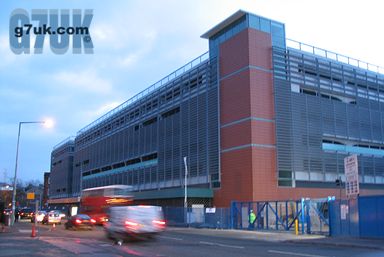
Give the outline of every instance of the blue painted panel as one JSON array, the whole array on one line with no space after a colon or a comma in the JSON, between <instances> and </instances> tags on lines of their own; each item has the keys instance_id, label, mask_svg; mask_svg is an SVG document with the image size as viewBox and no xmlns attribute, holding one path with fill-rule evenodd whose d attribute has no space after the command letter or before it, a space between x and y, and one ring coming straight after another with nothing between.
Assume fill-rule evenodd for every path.
<instances>
[{"instance_id":1,"label":"blue painted panel","mask_svg":"<svg viewBox=\"0 0 384 257\"><path fill-rule=\"evenodd\" d=\"M348 236L359 237L359 215L358 202L355 198L350 200L339 200L330 202L330 235L334 237L341 236L345 237ZM341 212L341 205L347 206L347 211L345 208L346 214L342 219Z\"/></svg>"},{"instance_id":2,"label":"blue painted panel","mask_svg":"<svg viewBox=\"0 0 384 257\"><path fill-rule=\"evenodd\" d=\"M360 154L370 156L384 157L384 150L368 148L363 147L351 146L340 145L336 144L326 143L322 143L322 148L323 150L340 152L343 153L349 153Z\"/></svg>"},{"instance_id":3,"label":"blue painted panel","mask_svg":"<svg viewBox=\"0 0 384 257\"><path fill-rule=\"evenodd\" d=\"M360 233L360 229L359 231L360 226L359 207L359 200L357 199L352 199L348 201L349 211L348 215L349 225L349 235L355 237L359 237Z\"/></svg>"},{"instance_id":4,"label":"blue painted panel","mask_svg":"<svg viewBox=\"0 0 384 257\"><path fill-rule=\"evenodd\" d=\"M359 197L359 205L360 227L360 236L365 237L369 237L384 238L384 196L369 196L365 197Z\"/></svg>"}]
</instances>

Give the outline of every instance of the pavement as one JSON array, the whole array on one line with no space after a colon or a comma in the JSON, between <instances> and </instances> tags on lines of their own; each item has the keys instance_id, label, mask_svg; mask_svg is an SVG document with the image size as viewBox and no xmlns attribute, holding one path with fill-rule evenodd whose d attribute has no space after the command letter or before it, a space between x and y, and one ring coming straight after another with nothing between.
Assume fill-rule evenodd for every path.
<instances>
[{"instance_id":1,"label":"pavement","mask_svg":"<svg viewBox=\"0 0 384 257\"><path fill-rule=\"evenodd\" d=\"M331 237L322 235L308 234L302 234L296 235L292 232L280 231L268 231L228 230L207 229L183 228L168 228L168 230L176 231L181 229L184 233L187 229L189 233L194 233L199 234L203 233L207 235L211 234L217 236L219 235L225 237L233 237L251 240L258 240L278 242L297 243L302 244L319 245L339 247L361 248L381 250L384 250L384 239L363 238L349 237Z\"/></svg>"},{"instance_id":2,"label":"pavement","mask_svg":"<svg viewBox=\"0 0 384 257\"><path fill-rule=\"evenodd\" d=\"M295 243L302 244L319 245L339 247L364 248L369 249L384 250L384 239L359 238L351 237L330 237L322 235L302 234L296 235L292 232L278 231L259 231L237 230L212 229L194 228L186 228L168 227L167 230L176 232L185 233L200 234L218 236L229 238L234 238L250 240L257 240L277 242ZM11 226L5 226L3 231L0 224L0 237L15 236L21 234L31 236L32 234L31 227L31 223L23 222L18 222ZM38 231L38 236L47 236L52 235L48 229L44 230Z\"/></svg>"}]
</instances>

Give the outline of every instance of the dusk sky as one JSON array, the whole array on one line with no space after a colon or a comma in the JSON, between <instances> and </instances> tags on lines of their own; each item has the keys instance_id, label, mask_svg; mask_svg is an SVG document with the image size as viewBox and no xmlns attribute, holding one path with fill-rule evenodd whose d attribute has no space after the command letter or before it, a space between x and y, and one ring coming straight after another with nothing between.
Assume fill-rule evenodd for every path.
<instances>
[{"instance_id":1,"label":"dusk sky","mask_svg":"<svg viewBox=\"0 0 384 257\"><path fill-rule=\"evenodd\" d=\"M78 131L99 117L180 67L208 50L208 41L199 37L205 32L240 9L284 23L286 27L286 37L384 67L384 35L380 27L384 24L381 1L368 0L363 1L253 0L191 0L183 1L169 0L105 1L83 0L49 0L29 1L0 1L0 182L6 179L8 183L14 176L18 123L22 121L39 121L49 117L55 120L55 128L47 129L37 124L28 124L22 126L19 156L18 178L24 181L35 180L43 181L43 173L50 170L50 154L54 146L69 136L75 136ZM31 13L31 9L93 9L93 18L90 29L94 47L94 54L73 54L71 49L65 54L59 56L50 50L48 37L44 41L43 54L26 54L16 55L11 51L9 41L9 21L12 10L22 8Z\"/></svg>"}]
</instances>

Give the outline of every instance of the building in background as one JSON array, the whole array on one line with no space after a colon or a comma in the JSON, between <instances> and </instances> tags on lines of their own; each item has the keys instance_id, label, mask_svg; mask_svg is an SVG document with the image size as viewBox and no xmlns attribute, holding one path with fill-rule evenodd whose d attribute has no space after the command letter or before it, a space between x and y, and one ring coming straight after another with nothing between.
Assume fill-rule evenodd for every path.
<instances>
[{"instance_id":1,"label":"building in background","mask_svg":"<svg viewBox=\"0 0 384 257\"><path fill-rule=\"evenodd\" d=\"M114 184L133 185L137 201L165 205L182 205L184 197L184 180L187 168L188 203L222 207L229 206L231 201L285 200L306 197L316 198L339 194L335 181L340 177L344 181L344 157L354 153L358 155L361 194L384 193L384 82L383 69L344 56L286 39L285 24L242 11L238 11L203 35L209 42L209 51L176 71L79 131L72 143L73 167L66 165L60 174L57 161L62 160L58 150L67 147L66 143L52 151L51 198L62 197L65 179L67 197L79 197L81 189ZM62 158L69 158L69 153L63 153Z\"/></svg>"},{"instance_id":2,"label":"building in background","mask_svg":"<svg viewBox=\"0 0 384 257\"><path fill-rule=\"evenodd\" d=\"M49 195L50 177L50 172L44 172L43 192L42 201L42 208L44 208L48 206Z\"/></svg>"},{"instance_id":3,"label":"building in background","mask_svg":"<svg viewBox=\"0 0 384 257\"><path fill-rule=\"evenodd\" d=\"M74 149L75 145L74 142L74 138L69 137L54 147L54 148L51 154L51 170L49 178L49 197L48 204L55 209L59 208L60 209L66 211L73 205L78 205L79 201L78 197L73 197L72 181L73 175L73 171ZM80 191L76 188L76 192Z\"/></svg>"}]
</instances>

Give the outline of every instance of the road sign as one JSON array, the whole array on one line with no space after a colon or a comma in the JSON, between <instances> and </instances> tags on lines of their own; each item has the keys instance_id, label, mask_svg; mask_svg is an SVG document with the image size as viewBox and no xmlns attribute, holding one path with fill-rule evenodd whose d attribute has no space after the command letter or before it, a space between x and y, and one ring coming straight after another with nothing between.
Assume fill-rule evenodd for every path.
<instances>
[{"instance_id":1,"label":"road sign","mask_svg":"<svg viewBox=\"0 0 384 257\"><path fill-rule=\"evenodd\" d=\"M346 188L346 195L349 197L353 196L357 196L359 193L359 185L358 168L358 164L357 155L350 155L352 156L345 157L344 160L345 176L346 180L345 184Z\"/></svg>"},{"instance_id":2,"label":"road sign","mask_svg":"<svg viewBox=\"0 0 384 257\"><path fill-rule=\"evenodd\" d=\"M34 200L35 199L35 195L34 192L31 192L27 193L27 199L30 200Z\"/></svg>"}]
</instances>

